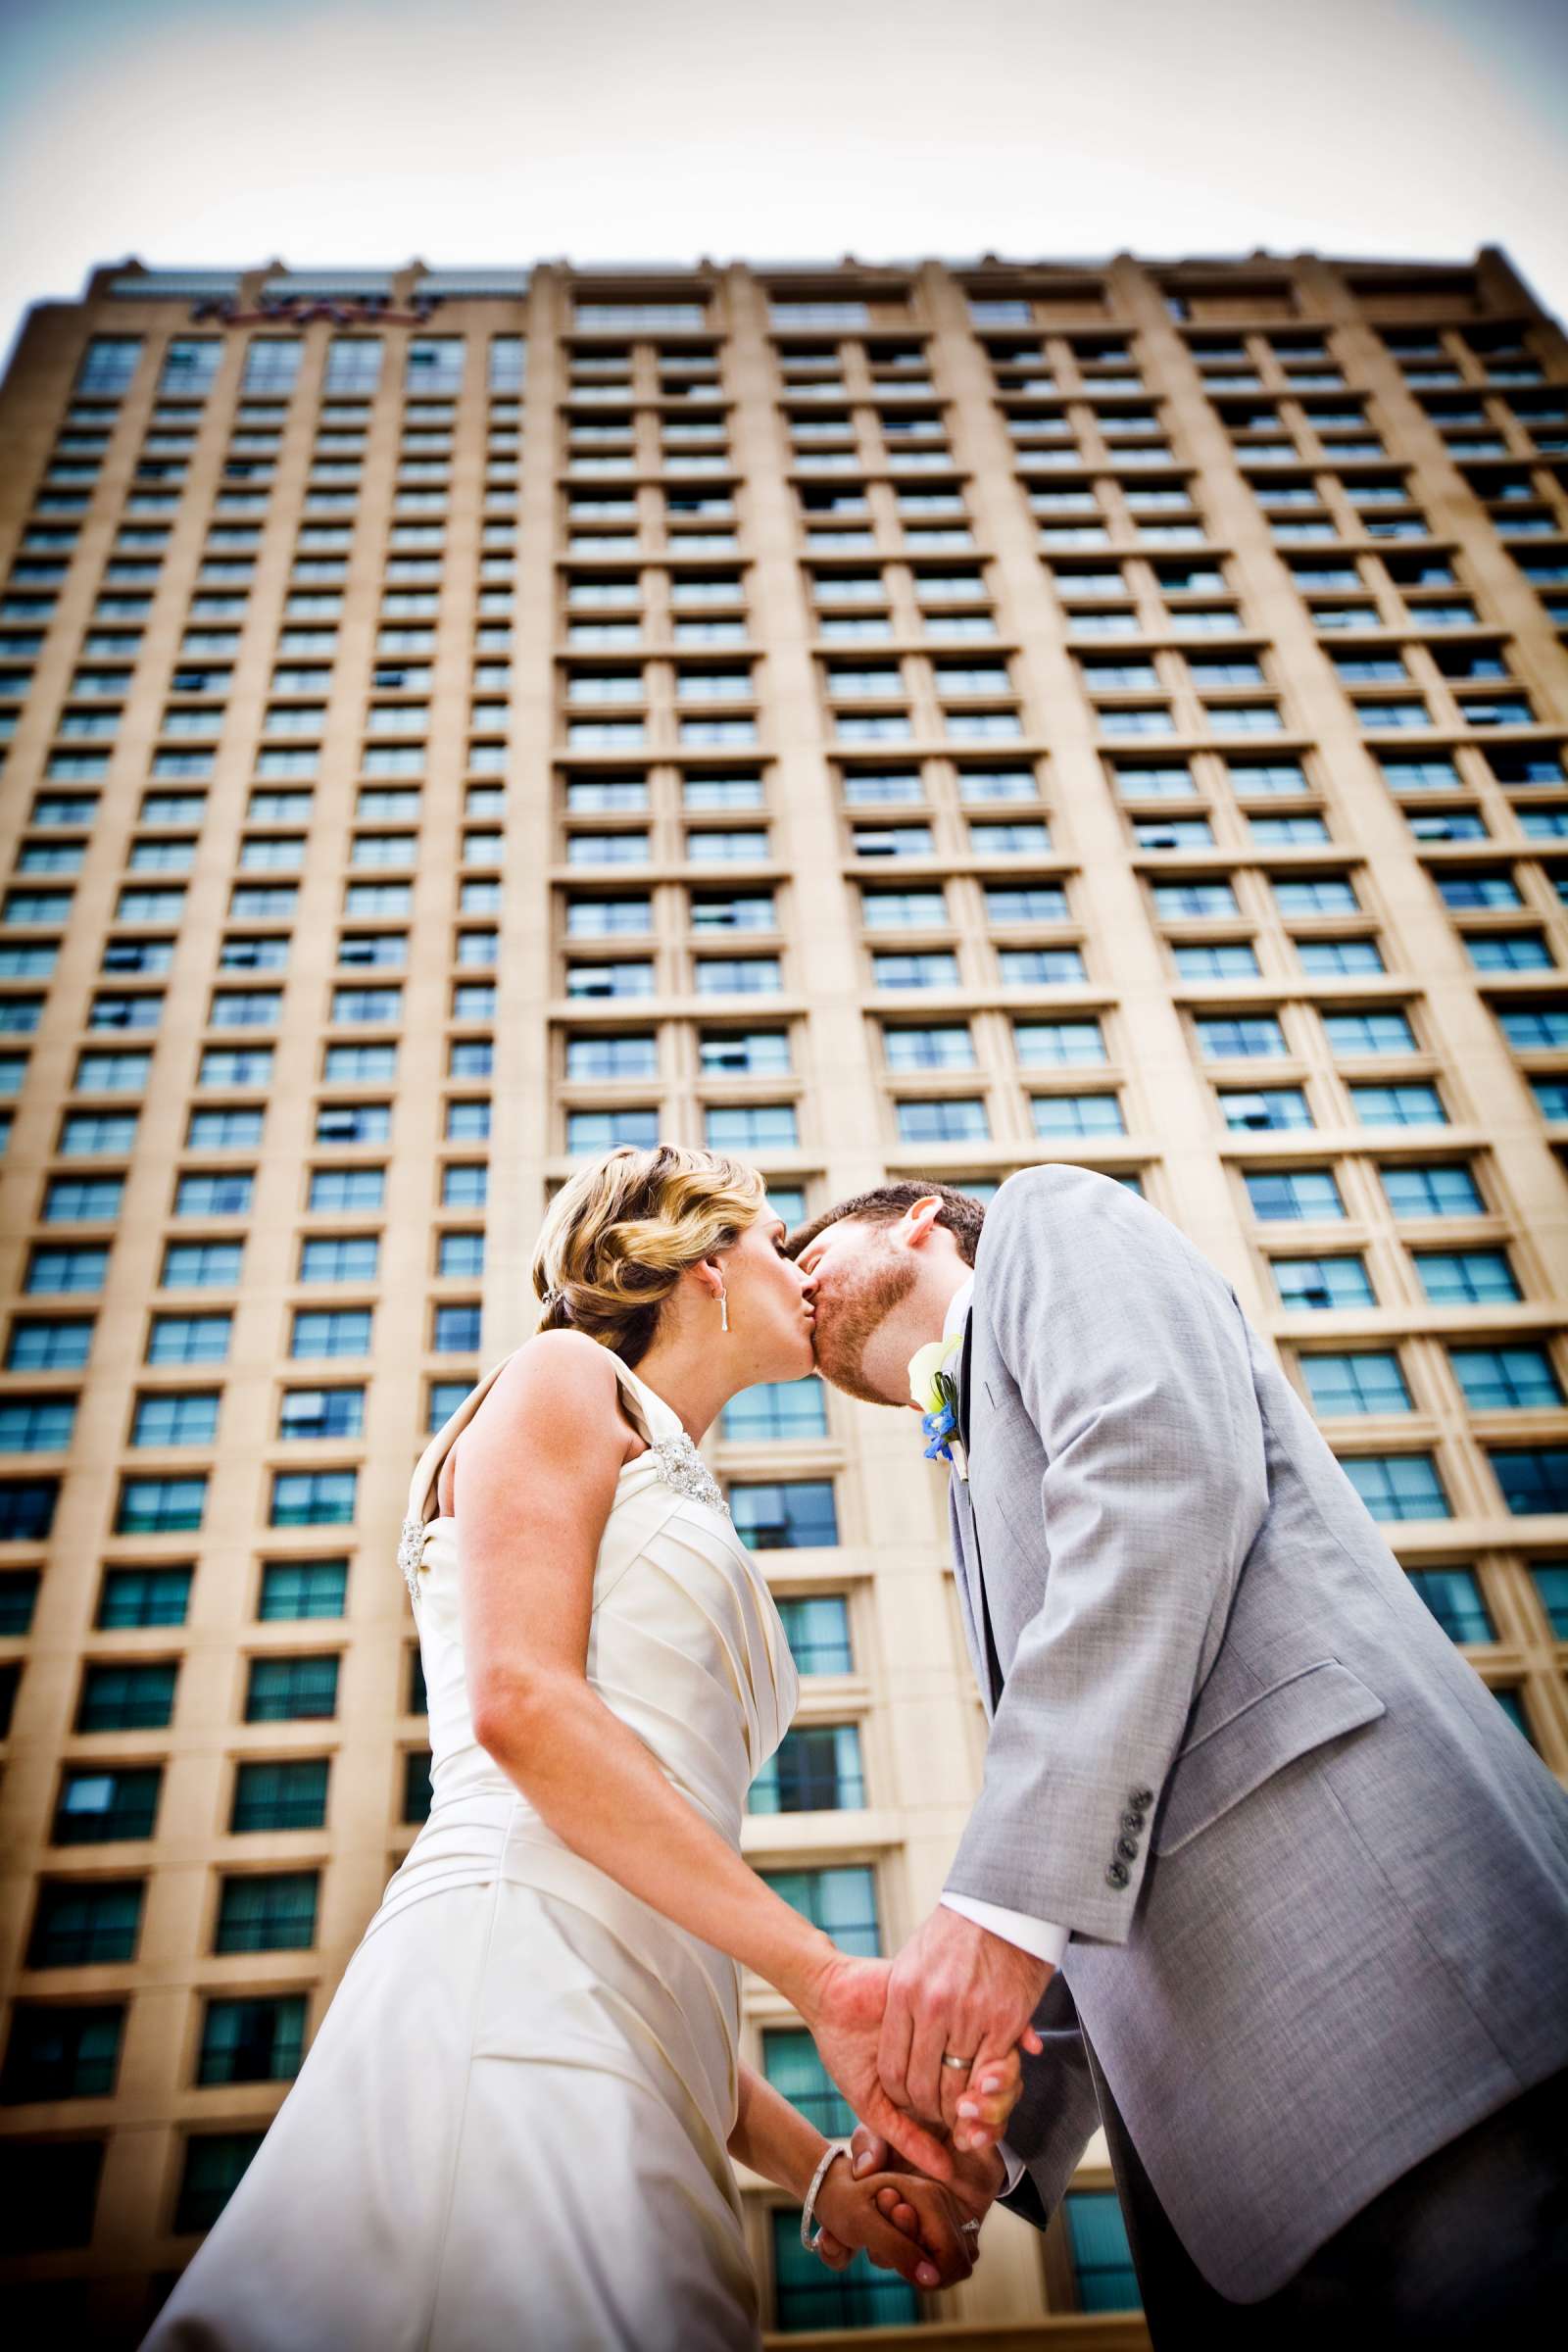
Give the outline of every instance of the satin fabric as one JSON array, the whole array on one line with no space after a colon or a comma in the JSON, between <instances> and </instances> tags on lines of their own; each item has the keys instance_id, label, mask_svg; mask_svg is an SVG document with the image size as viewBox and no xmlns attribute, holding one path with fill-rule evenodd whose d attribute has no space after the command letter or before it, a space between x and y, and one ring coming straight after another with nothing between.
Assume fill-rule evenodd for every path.
<instances>
[{"instance_id":1,"label":"satin fabric","mask_svg":"<svg viewBox=\"0 0 1568 2352\"><path fill-rule=\"evenodd\" d=\"M760 2303L726 2142L736 2115L741 1975L734 1961L672 1924L562 1843L473 1738L458 1608L457 1522L438 1516L424 1525L416 1608L433 1755L431 1812L364 1936L296 2082L245 2177L147 2336L145 2352L756 2352ZM748 1784L783 1737L799 1695L796 1671L766 1584L721 1509L671 1487L654 1450L624 1466L597 1558L588 1682L655 1754L673 1785L737 1850ZM501 1368L497 1366L427 1448L411 1492L410 1519L424 1520L441 1462ZM629 1414L653 1446L681 1433L672 1408L616 1361Z\"/></svg>"}]
</instances>

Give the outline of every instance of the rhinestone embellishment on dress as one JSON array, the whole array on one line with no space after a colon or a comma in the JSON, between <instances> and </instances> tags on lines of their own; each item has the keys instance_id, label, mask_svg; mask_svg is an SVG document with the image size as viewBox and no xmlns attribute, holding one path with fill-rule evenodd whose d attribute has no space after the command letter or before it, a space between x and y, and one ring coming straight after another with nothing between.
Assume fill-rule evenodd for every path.
<instances>
[{"instance_id":1,"label":"rhinestone embellishment on dress","mask_svg":"<svg viewBox=\"0 0 1568 2352\"><path fill-rule=\"evenodd\" d=\"M402 1524L397 1557L410 1592L411 1600L416 1602L419 1596L418 1574L421 1564L426 1525L423 1520L410 1518Z\"/></svg>"},{"instance_id":2,"label":"rhinestone embellishment on dress","mask_svg":"<svg viewBox=\"0 0 1568 2352\"><path fill-rule=\"evenodd\" d=\"M721 1490L689 1435L682 1431L677 1436L650 1444L661 1479L676 1492L712 1506L728 1515L728 1506Z\"/></svg>"}]
</instances>

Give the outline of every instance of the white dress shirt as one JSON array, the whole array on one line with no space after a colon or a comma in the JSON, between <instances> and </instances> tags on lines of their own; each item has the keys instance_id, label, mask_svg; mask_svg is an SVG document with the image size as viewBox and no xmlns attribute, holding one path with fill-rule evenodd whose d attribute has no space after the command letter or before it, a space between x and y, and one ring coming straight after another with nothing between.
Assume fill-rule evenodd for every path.
<instances>
[{"instance_id":1,"label":"white dress shirt","mask_svg":"<svg viewBox=\"0 0 1568 2352\"><path fill-rule=\"evenodd\" d=\"M944 1891L940 1902L988 1932L1023 1949L1054 1968L1059 1967L1071 1933L1066 1927L961 1894ZM961 1331L971 1303L975 1278L971 1275L953 1297L945 1320L943 1336L946 1341ZM1007 2170L1006 2191L1010 2192L1026 2167L1003 2142L999 2151Z\"/></svg>"}]
</instances>

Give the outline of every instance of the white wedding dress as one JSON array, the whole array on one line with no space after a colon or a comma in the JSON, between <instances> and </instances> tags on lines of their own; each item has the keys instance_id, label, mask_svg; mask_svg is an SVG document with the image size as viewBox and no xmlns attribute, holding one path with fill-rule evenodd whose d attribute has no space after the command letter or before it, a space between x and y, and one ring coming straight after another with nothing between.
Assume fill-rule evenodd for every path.
<instances>
[{"instance_id":1,"label":"white wedding dress","mask_svg":"<svg viewBox=\"0 0 1568 2352\"><path fill-rule=\"evenodd\" d=\"M426 1518L441 1461L502 1367L496 1366L432 1442L416 1473L401 1557L415 1592L433 1750L433 1808L351 1960L303 2069L240 2185L155 2323L143 2352L756 2352L759 2294L726 2142L736 2115L740 1972L733 1960L670 1923L562 1843L473 1739L462 1649L455 1521ZM602 1699L651 1749L676 1788L738 1849L747 1787L789 1726L799 1680L772 1597L673 1409L616 1360L628 1414L650 1446L622 1469L596 1563L587 1678Z\"/></svg>"}]
</instances>

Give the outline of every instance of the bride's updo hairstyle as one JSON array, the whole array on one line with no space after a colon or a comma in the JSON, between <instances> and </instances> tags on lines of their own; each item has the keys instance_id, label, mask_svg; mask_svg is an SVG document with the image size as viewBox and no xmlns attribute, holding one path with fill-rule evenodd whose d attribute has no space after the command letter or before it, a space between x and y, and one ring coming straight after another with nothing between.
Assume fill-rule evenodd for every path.
<instances>
[{"instance_id":1,"label":"bride's updo hairstyle","mask_svg":"<svg viewBox=\"0 0 1568 2352\"><path fill-rule=\"evenodd\" d=\"M766 1192L761 1175L743 1161L704 1151L661 1144L649 1151L628 1146L613 1149L574 1175L549 1206L530 1274L541 1302L537 1331L575 1328L607 1348L633 1368L653 1343L661 1307L684 1272L714 1250L731 1247L761 1212Z\"/></svg>"}]
</instances>

